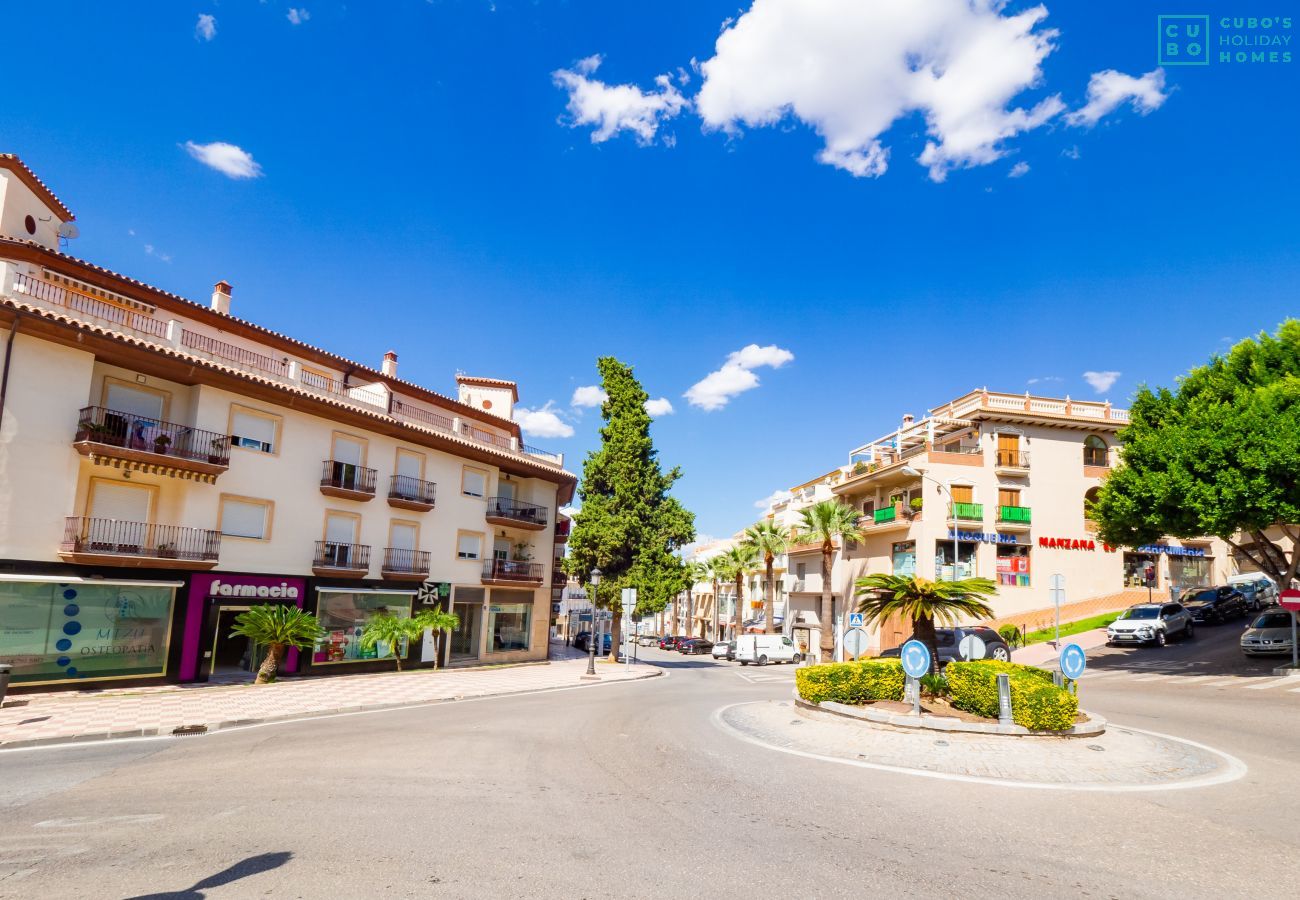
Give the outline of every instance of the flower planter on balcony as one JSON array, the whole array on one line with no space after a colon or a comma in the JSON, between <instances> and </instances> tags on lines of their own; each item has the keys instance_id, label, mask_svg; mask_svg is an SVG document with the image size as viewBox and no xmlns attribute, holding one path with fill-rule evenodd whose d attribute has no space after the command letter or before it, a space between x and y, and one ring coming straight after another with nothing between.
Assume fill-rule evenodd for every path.
<instances>
[{"instance_id":1,"label":"flower planter on balcony","mask_svg":"<svg viewBox=\"0 0 1300 900\"><path fill-rule=\"evenodd\" d=\"M486 521L490 524L506 527L538 531L544 530L548 524L548 511L547 507L503 497L489 497L485 513Z\"/></svg>"},{"instance_id":2,"label":"flower planter on balcony","mask_svg":"<svg viewBox=\"0 0 1300 900\"><path fill-rule=\"evenodd\" d=\"M95 460L112 460L126 468L190 480L213 481L229 467L229 439L226 435L101 407L88 407L81 410L73 442L74 449L82 455Z\"/></svg>"},{"instance_id":3,"label":"flower planter on balcony","mask_svg":"<svg viewBox=\"0 0 1300 900\"><path fill-rule=\"evenodd\" d=\"M65 520L65 531L58 555L66 561L79 564L147 568L181 568L195 570L211 569L218 563L220 547L220 533L212 530L110 519L83 517L70 517Z\"/></svg>"}]
</instances>

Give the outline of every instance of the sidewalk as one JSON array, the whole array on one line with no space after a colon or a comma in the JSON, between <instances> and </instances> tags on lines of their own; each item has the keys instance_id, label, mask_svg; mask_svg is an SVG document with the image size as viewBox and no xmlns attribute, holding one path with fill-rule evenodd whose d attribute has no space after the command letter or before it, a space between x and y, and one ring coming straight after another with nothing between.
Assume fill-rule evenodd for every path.
<instances>
[{"instance_id":1,"label":"sidewalk","mask_svg":"<svg viewBox=\"0 0 1300 900\"><path fill-rule=\"evenodd\" d=\"M642 664L633 667L597 662L598 682L582 681L587 663L585 655L552 643L552 661L490 668L422 670L400 673L287 679L273 685L173 685L89 694L70 692L9 695L0 711L0 749L171 734L175 729L205 726L208 733L230 727L335 714L459 700L468 698L524 693L647 678L662 674L658 668Z\"/></svg>"},{"instance_id":2,"label":"sidewalk","mask_svg":"<svg viewBox=\"0 0 1300 900\"><path fill-rule=\"evenodd\" d=\"M1045 641L1012 651L1012 662L1036 666L1042 666L1057 659L1059 655L1059 649L1050 641ZM1071 643L1078 644L1082 650L1088 651L1104 645L1107 635L1105 627L1061 638L1061 647Z\"/></svg>"}]
</instances>

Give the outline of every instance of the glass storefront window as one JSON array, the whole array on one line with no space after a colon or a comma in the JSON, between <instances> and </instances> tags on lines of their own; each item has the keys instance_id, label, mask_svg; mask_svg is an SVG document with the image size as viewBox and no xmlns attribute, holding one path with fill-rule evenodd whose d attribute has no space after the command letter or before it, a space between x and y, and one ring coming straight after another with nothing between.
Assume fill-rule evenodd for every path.
<instances>
[{"instance_id":1,"label":"glass storefront window","mask_svg":"<svg viewBox=\"0 0 1300 900\"><path fill-rule=\"evenodd\" d=\"M489 652L499 652L528 649L530 645L530 626L533 603L531 594L527 592L494 590L488 612L487 626L488 630ZM528 602L502 602L510 600L524 600Z\"/></svg>"},{"instance_id":2,"label":"glass storefront window","mask_svg":"<svg viewBox=\"0 0 1300 900\"><path fill-rule=\"evenodd\" d=\"M1170 583L1180 594L1184 589L1199 587L1206 587L1211 584L1212 558L1204 557L1192 557L1170 556L1168 561Z\"/></svg>"},{"instance_id":3,"label":"glass storefront window","mask_svg":"<svg viewBox=\"0 0 1300 900\"><path fill-rule=\"evenodd\" d=\"M910 577L916 575L916 546L914 541L894 543L892 549L892 560L893 576Z\"/></svg>"},{"instance_id":4,"label":"glass storefront window","mask_svg":"<svg viewBox=\"0 0 1300 900\"><path fill-rule=\"evenodd\" d=\"M997 580L1000 585L1013 586L1030 586L1030 546L1018 544L998 544L997 549Z\"/></svg>"},{"instance_id":5,"label":"glass storefront window","mask_svg":"<svg viewBox=\"0 0 1300 900\"><path fill-rule=\"evenodd\" d=\"M1125 588L1141 588L1147 586L1144 579L1144 567L1148 562L1156 564L1157 578L1159 569L1158 561L1154 555L1125 552L1123 556L1124 584Z\"/></svg>"},{"instance_id":6,"label":"glass storefront window","mask_svg":"<svg viewBox=\"0 0 1300 900\"><path fill-rule=\"evenodd\" d=\"M18 685L118 678L153 677L165 675L175 589L171 584L32 581L0 580L0 661L13 665L12 682Z\"/></svg>"},{"instance_id":7,"label":"glass storefront window","mask_svg":"<svg viewBox=\"0 0 1300 900\"><path fill-rule=\"evenodd\" d=\"M943 581L957 580L974 577L976 573L976 556L977 544L973 542L958 542L958 556L955 577L953 570L953 542L949 540L936 541L936 579Z\"/></svg>"},{"instance_id":8,"label":"glass storefront window","mask_svg":"<svg viewBox=\"0 0 1300 900\"><path fill-rule=\"evenodd\" d=\"M369 649L361 647L360 638L366 624L375 616L389 614L404 618L410 618L413 595L408 593L332 591L320 590L318 594L317 618L325 632L325 638L315 649L312 663L318 665L366 661L393 657L394 648L381 640ZM404 645L397 649L405 657L407 649Z\"/></svg>"}]
</instances>

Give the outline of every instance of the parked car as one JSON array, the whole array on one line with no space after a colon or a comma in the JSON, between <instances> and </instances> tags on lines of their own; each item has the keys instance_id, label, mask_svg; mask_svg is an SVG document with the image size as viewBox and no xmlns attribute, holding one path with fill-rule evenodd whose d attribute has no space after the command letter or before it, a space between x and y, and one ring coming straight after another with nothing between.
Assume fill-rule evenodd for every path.
<instances>
[{"instance_id":1,"label":"parked car","mask_svg":"<svg viewBox=\"0 0 1300 900\"><path fill-rule=\"evenodd\" d=\"M1265 576L1257 574L1232 576L1228 580L1228 584L1242 593L1246 600L1248 608L1253 611L1258 611L1276 602L1278 593L1275 584Z\"/></svg>"},{"instance_id":2,"label":"parked car","mask_svg":"<svg viewBox=\"0 0 1300 900\"><path fill-rule=\"evenodd\" d=\"M798 663L802 658L792 639L788 636L773 634L744 634L734 640L734 658L743 665L754 663L761 666L773 662L785 662Z\"/></svg>"},{"instance_id":3,"label":"parked car","mask_svg":"<svg viewBox=\"0 0 1300 900\"><path fill-rule=\"evenodd\" d=\"M1194 624L1192 614L1179 603L1146 603L1133 606L1123 612L1107 629L1107 645L1152 643L1162 647L1175 635L1187 638L1194 638Z\"/></svg>"},{"instance_id":4,"label":"parked car","mask_svg":"<svg viewBox=\"0 0 1300 900\"><path fill-rule=\"evenodd\" d=\"M661 637L658 643L659 649L668 650L676 649L676 643L680 640L684 640L683 636L666 635Z\"/></svg>"},{"instance_id":5,"label":"parked car","mask_svg":"<svg viewBox=\"0 0 1300 900\"><path fill-rule=\"evenodd\" d=\"M1290 613L1283 611L1270 611L1256 617L1242 634L1240 641L1241 651L1247 655L1288 654L1292 653L1292 619Z\"/></svg>"},{"instance_id":6,"label":"parked car","mask_svg":"<svg viewBox=\"0 0 1300 900\"><path fill-rule=\"evenodd\" d=\"M936 628L936 641L940 667L950 662L963 659L960 648L961 642L968 634L977 637L984 643L983 655L977 658L1007 661L1011 660L1011 650L1003 638L994 630L986 626L960 626L952 628ZM884 657L900 657L901 647L884 650L880 655Z\"/></svg>"},{"instance_id":7,"label":"parked car","mask_svg":"<svg viewBox=\"0 0 1300 900\"><path fill-rule=\"evenodd\" d=\"M637 637L637 645L647 647L657 645L661 639L660 635L646 634L642 634Z\"/></svg>"},{"instance_id":8,"label":"parked car","mask_svg":"<svg viewBox=\"0 0 1300 900\"><path fill-rule=\"evenodd\" d=\"M1190 612L1194 621L1198 624L1220 624L1229 620L1246 616L1248 612L1246 600L1242 593L1230 586L1191 589L1185 591L1180 599L1181 604Z\"/></svg>"},{"instance_id":9,"label":"parked car","mask_svg":"<svg viewBox=\"0 0 1300 900\"><path fill-rule=\"evenodd\" d=\"M704 638L691 638L679 643L678 648L680 652L689 655L711 653L714 646L712 642Z\"/></svg>"},{"instance_id":10,"label":"parked car","mask_svg":"<svg viewBox=\"0 0 1300 900\"><path fill-rule=\"evenodd\" d=\"M574 640L574 647L584 652L589 652L592 639L592 635L590 631L582 631L575 635ZM611 649L611 635L607 633L601 635L601 647L598 647L598 652L605 654L609 653Z\"/></svg>"},{"instance_id":11,"label":"parked car","mask_svg":"<svg viewBox=\"0 0 1300 900\"><path fill-rule=\"evenodd\" d=\"M714 659L731 659L732 647L731 642L723 641L712 644L711 654Z\"/></svg>"}]
</instances>

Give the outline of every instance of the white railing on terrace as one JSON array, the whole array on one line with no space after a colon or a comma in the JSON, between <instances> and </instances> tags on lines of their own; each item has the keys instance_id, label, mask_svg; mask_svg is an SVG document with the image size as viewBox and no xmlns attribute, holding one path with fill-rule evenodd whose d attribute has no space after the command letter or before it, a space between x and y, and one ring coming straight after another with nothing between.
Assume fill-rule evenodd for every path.
<instances>
[{"instance_id":1,"label":"white railing on terrace","mask_svg":"<svg viewBox=\"0 0 1300 900\"><path fill-rule=\"evenodd\" d=\"M1001 410L1071 416L1106 421L1128 422L1128 410L1112 408L1108 403L987 392L977 392L953 402L950 406L936 408L930 413L961 417L980 409Z\"/></svg>"},{"instance_id":2,"label":"white railing on terrace","mask_svg":"<svg viewBox=\"0 0 1300 900\"><path fill-rule=\"evenodd\" d=\"M182 329L181 343L184 347L218 359L225 363L232 363L241 367L255 369L282 378L288 377L289 363L287 358L277 359L186 329Z\"/></svg>"},{"instance_id":3,"label":"white railing on terrace","mask_svg":"<svg viewBox=\"0 0 1300 900\"><path fill-rule=\"evenodd\" d=\"M454 433L454 422L453 418L394 399L392 413L396 417L438 431L446 433Z\"/></svg>"},{"instance_id":4,"label":"white railing on terrace","mask_svg":"<svg viewBox=\"0 0 1300 900\"><path fill-rule=\"evenodd\" d=\"M21 273L15 273L13 292L45 304L57 306L108 322L117 327L154 337L166 337L167 323L142 312L125 308L85 294Z\"/></svg>"}]
</instances>

